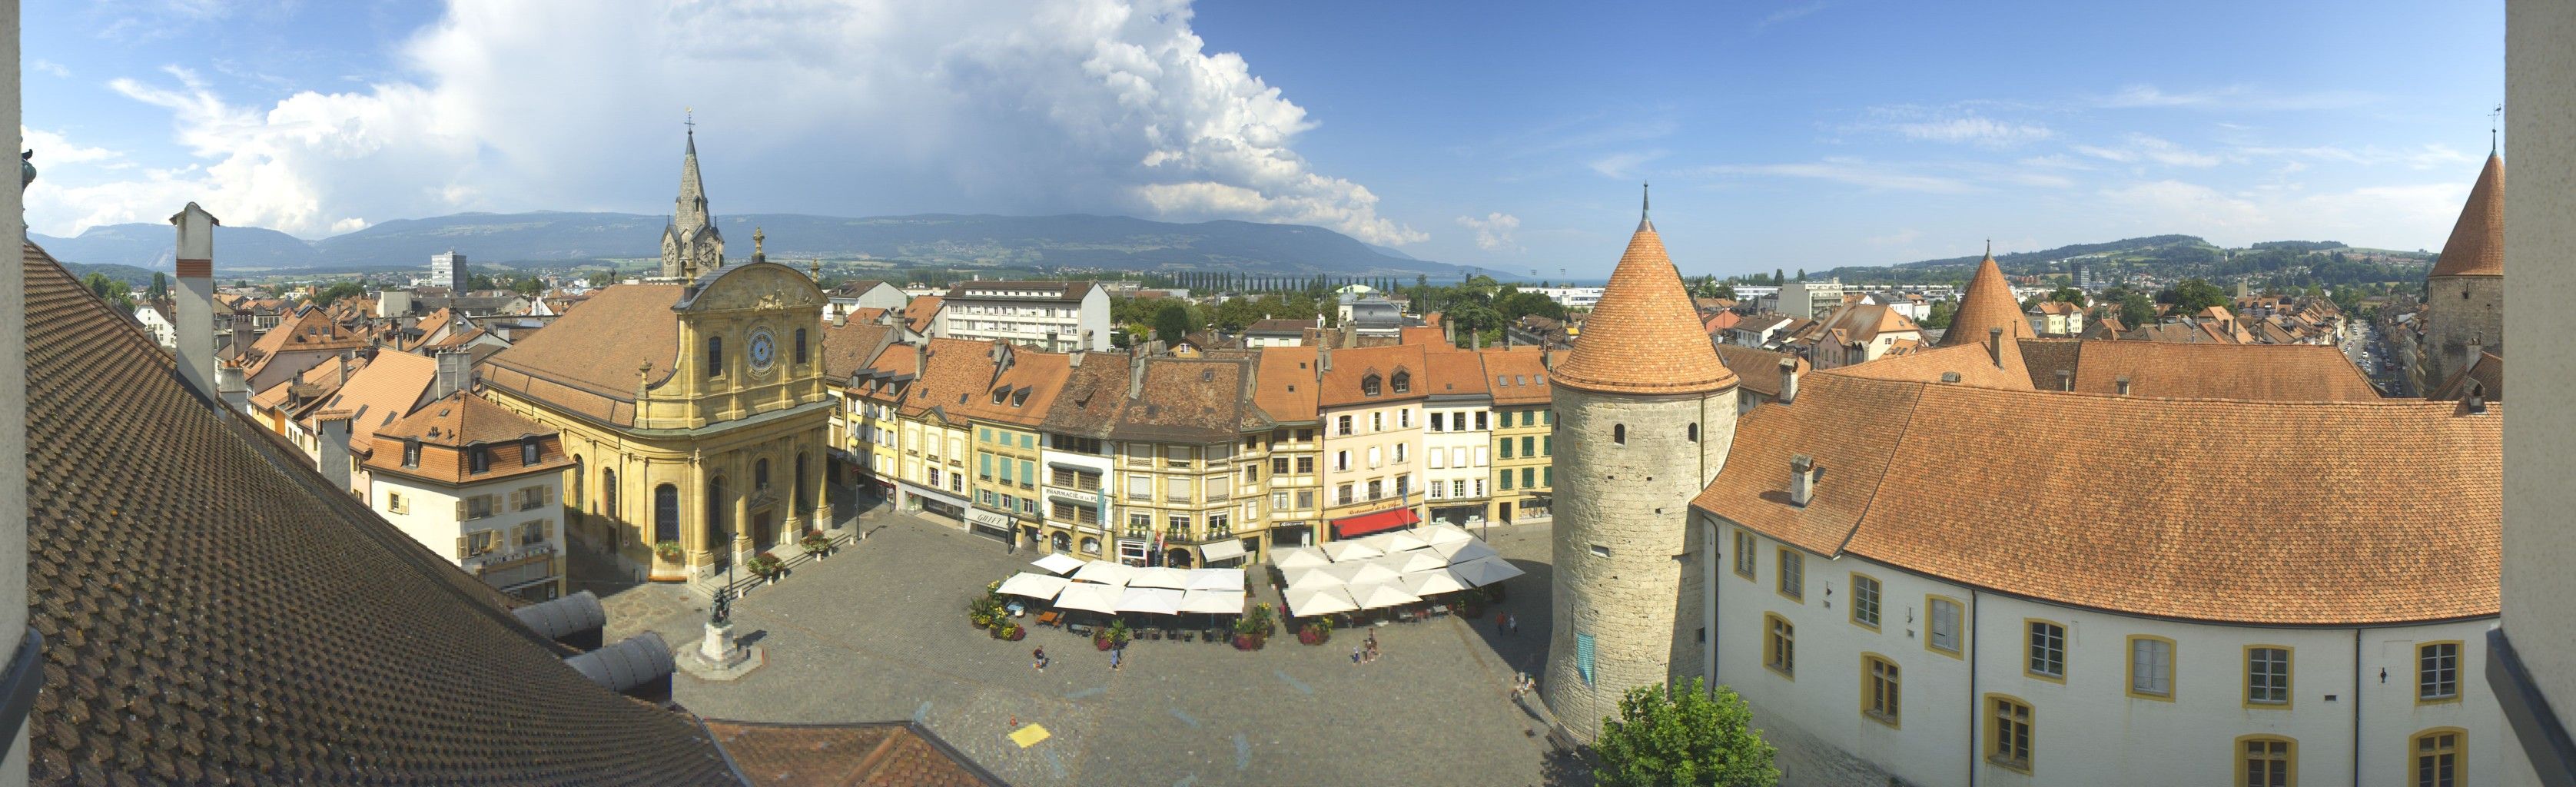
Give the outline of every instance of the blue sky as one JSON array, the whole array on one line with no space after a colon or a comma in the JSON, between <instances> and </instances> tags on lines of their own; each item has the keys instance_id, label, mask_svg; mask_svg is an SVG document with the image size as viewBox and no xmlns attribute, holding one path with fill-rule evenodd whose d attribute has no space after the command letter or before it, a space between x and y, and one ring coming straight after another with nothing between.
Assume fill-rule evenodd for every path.
<instances>
[{"instance_id":1,"label":"blue sky","mask_svg":"<svg viewBox=\"0 0 2576 787\"><path fill-rule=\"evenodd\" d=\"M664 0L454 0L450 2L34 2L25 9L25 123L44 176L29 195L32 228L56 235L115 221L154 220L195 199L230 221L319 237L386 220L473 210L669 210L683 107L695 107L714 208L729 213L1096 212L1175 220L1226 218L1320 224L1431 259L1544 276L1603 274L1635 221L1638 182L1654 181L1656 222L1685 271L1725 273L1883 263L1973 253L1988 236L2005 252L2174 231L2229 244L2307 238L2406 249L2438 247L2485 151L2488 112L2502 97L2502 12L2498 3L1936 3L1510 4L1059 0L957 4L785 0L753 6Z\"/></svg>"}]
</instances>

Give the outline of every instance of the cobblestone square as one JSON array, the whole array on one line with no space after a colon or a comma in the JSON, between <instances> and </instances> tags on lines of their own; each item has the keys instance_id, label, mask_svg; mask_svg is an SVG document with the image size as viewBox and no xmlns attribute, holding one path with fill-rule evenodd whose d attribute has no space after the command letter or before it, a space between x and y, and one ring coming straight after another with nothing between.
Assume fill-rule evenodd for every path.
<instances>
[{"instance_id":1,"label":"cobblestone square","mask_svg":"<svg viewBox=\"0 0 2576 787\"><path fill-rule=\"evenodd\" d=\"M858 518L865 540L735 603L736 632L766 648L768 665L733 683L676 676L675 699L704 717L787 722L845 722L917 719L1001 777L1020 785L1166 784L1499 785L1558 783L1543 722L1506 695L1514 670L1539 671L1547 638L1548 541L1545 527L1498 528L1490 534L1495 547L1529 574L1512 580L1501 610L1518 616L1519 633L1503 635L1491 620L1447 619L1374 627L1384 656L1356 666L1349 655L1365 633L1344 629L1325 647L1305 647L1285 631L1260 652L1198 642L1140 641L1128 647L1120 671L1089 640L1058 629L1034 628L1024 642L997 641L966 622L965 604L984 584L1023 568L1037 553L881 509ZM657 630L676 648L699 638L707 604L677 586L645 584L608 595L611 640L646 629ZM1052 737L1024 749L1005 739L1014 725L1043 724ZM1043 645L1053 661L1042 674L1031 667L1030 650Z\"/></svg>"}]
</instances>

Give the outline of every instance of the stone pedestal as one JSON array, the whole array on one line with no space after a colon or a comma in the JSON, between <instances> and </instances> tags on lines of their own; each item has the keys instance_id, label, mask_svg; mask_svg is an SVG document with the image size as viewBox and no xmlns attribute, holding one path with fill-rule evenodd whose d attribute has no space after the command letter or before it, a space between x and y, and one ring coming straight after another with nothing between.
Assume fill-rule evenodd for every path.
<instances>
[{"instance_id":1,"label":"stone pedestal","mask_svg":"<svg viewBox=\"0 0 2576 787\"><path fill-rule=\"evenodd\" d=\"M765 654L759 645L741 646L734 641L732 625L728 623L706 623L704 637L693 646L685 648L677 664L683 671L705 680L726 681L737 679L765 664Z\"/></svg>"},{"instance_id":2,"label":"stone pedestal","mask_svg":"<svg viewBox=\"0 0 2576 787\"><path fill-rule=\"evenodd\" d=\"M744 657L745 653L735 645L732 635L732 627L730 623L707 623L705 627L705 634L698 652L701 658L713 663L730 664L736 662Z\"/></svg>"}]
</instances>

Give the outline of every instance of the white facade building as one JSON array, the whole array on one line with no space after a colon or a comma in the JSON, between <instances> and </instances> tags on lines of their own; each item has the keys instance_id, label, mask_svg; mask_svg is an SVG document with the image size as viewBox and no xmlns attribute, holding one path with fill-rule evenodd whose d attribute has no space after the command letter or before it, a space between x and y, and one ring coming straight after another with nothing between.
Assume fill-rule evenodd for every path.
<instances>
[{"instance_id":1,"label":"white facade building","mask_svg":"<svg viewBox=\"0 0 2576 787\"><path fill-rule=\"evenodd\" d=\"M374 510L417 541L502 592L533 601L552 599L565 592L562 472L577 466L564 452L557 434L472 393L438 399L375 431L363 467L371 477L362 494Z\"/></svg>"},{"instance_id":2,"label":"white facade building","mask_svg":"<svg viewBox=\"0 0 2576 787\"><path fill-rule=\"evenodd\" d=\"M1077 349L1099 351L1110 349L1109 297L1094 281L973 281L956 283L948 290L932 323L931 336L985 341L998 340L1051 352L1069 352Z\"/></svg>"},{"instance_id":3,"label":"white facade building","mask_svg":"<svg viewBox=\"0 0 2576 787\"><path fill-rule=\"evenodd\" d=\"M469 267L467 255L451 251L431 256L430 286L447 287L451 297L464 295L469 289Z\"/></svg>"},{"instance_id":4,"label":"white facade building","mask_svg":"<svg viewBox=\"0 0 2576 787\"><path fill-rule=\"evenodd\" d=\"M1602 287L1584 287L1566 286L1564 287L1530 287L1520 288L1521 292L1534 292L1542 294L1566 308L1580 308L1589 309L1599 302L1606 288Z\"/></svg>"},{"instance_id":5,"label":"white facade building","mask_svg":"<svg viewBox=\"0 0 2576 787\"><path fill-rule=\"evenodd\" d=\"M1492 463L1492 399L1482 373L1483 367L1469 354L1465 375L1447 375L1441 361L1435 363L1434 393L1424 406L1424 501L1429 513L1428 519L1471 527L1484 524L1490 510ZM1472 389L1472 393L1456 393L1447 388Z\"/></svg>"},{"instance_id":6,"label":"white facade building","mask_svg":"<svg viewBox=\"0 0 2576 787\"><path fill-rule=\"evenodd\" d=\"M162 308L149 303L136 305L134 316L148 334L162 347L175 349L177 337L175 324L169 315L163 313Z\"/></svg>"}]
</instances>

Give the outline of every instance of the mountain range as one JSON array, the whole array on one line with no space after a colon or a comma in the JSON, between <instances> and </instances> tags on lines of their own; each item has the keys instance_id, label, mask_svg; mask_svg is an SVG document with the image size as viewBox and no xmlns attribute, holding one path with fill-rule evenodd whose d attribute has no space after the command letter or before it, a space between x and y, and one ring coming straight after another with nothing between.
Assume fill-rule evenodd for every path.
<instances>
[{"instance_id":1,"label":"mountain range","mask_svg":"<svg viewBox=\"0 0 2576 787\"><path fill-rule=\"evenodd\" d=\"M1272 275L1458 276L1459 266L1419 260L1314 226L1223 221L1180 224L1101 215L1015 216L933 214L856 218L785 214L718 216L728 257L749 258L755 229L763 231L771 260L875 260L916 268L1003 268L1027 270L1231 271ZM427 267L430 255L451 250L464 253L476 264L527 267L658 257L665 217L622 213L533 212L509 214L475 213L390 221L312 242L264 228L220 226L215 235L218 268L236 271L339 271ZM165 225L139 223L92 227L74 238L29 235L62 261L172 270L173 229Z\"/></svg>"}]
</instances>

